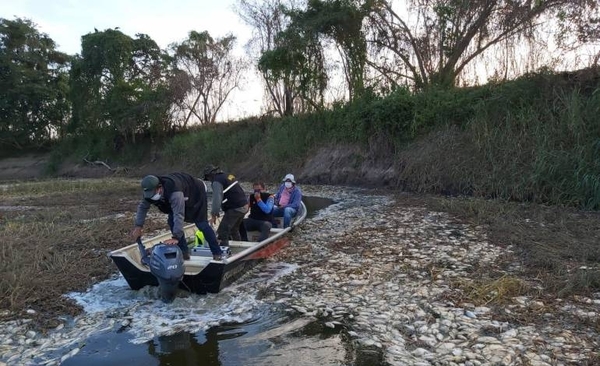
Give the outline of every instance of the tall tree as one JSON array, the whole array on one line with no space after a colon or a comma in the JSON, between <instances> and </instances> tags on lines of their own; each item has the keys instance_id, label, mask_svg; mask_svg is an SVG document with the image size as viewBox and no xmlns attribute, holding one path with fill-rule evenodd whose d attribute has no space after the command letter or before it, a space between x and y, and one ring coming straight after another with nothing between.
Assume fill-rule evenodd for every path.
<instances>
[{"instance_id":1,"label":"tall tree","mask_svg":"<svg viewBox=\"0 0 600 366\"><path fill-rule=\"evenodd\" d=\"M218 114L232 91L239 86L244 68L243 59L233 56L233 49L236 38L230 35L219 39L213 39L208 32L201 32L191 31L187 39L181 43L173 45L174 53L173 59L174 67L177 72L178 85L185 90L186 98L182 99L178 106L185 114L182 125L186 127L191 117L195 116L199 124L206 124L215 123Z\"/></svg>"},{"instance_id":2,"label":"tall tree","mask_svg":"<svg viewBox=\"0 0 600 366\"><path fill-rule=\"evenodd\" d=\"M322 109L324 104L324 92L327 85L327 75L325 69L325 56L319 40L319 35L311 29L303 28L293 21L286 30L279 33L276 39L279 46L263 53L259 61L259 68L268 82L273 85L280 81L286 86L286 105L294 107L285 110L284 115L291 115L296 108L303 112Z\"/></svg>"},{"instance_id":3,"label":"tall tree","mask_svg":"<svg viewBox=\"0 0 600 366\"><path fill-rule=\"evenodd\" d=\"M134 39L117 29L107 29L82 36L82 55L75 58L71 71L71 99L73 103L73 116L71 124L71 131L81 134L92 134L99 131L112 133L114 141L135 141L136 134L144 132L163 133L170 127L167 116L172 99L165 77L166 68L165 55L151 38L143 34L138 34Z\"/></svg>"},{"instance_id":4,"label":"tall tree","mask_svg":"<svg viewBox=\"0 0 600 366\"><path fill-rule=\"evenodd\" d=\"M288 11L297 8L297 0L238 0L237 11L242 20L253 28L253 35L247 46L249 51L253 58L258 59L265 53L273 51L278 47L283 46L280 42L285 42L279 34L288 28L289 20ZM294 114L294 92L288 80L274 78L272 73L266 68L262 68L261 73L267 97L267 112L279 114L280 116Z\"/></svg>"},{"instance_id":5,"label":"tall tree","mask_svg":"<svg viewBox=\"0 0 600 366\"><path fill-rule=\"evenodd\" d=\"M574 7L584 12L594 1L587 0L409 0L410 6L403 12L399 12L391 0L370 0L371 11L371 23L374 29L373 43L381 50L388 50L408 71L407 75L398 73L396 77L407 77L418 88L433 84L454 86L458 76L468 64L492 46L504 41L514 40L518 37L533 37L535 29L544 17L549 17L566 7ZM383 69L376 63L370 64L385 74L396 73L399 69Z\"/></svg>"},{"instance_id":6,"label":"tall tree","mask_svg":"<svg viewBox=\"0 0 600 366\"><path fill-rule=\"evenodd\" d=\"M55 137L61 134L69 112L69 105L66 97L68 75L66 69L69 63L69 56L56 50L55 42L47 35L39 32L30 20L18 18L11 20L0 18L0 141L2 145L20 149L28 147L39 147L47 144Z\"/></svg>"},{"instance_id":7,"label":"tall tree","mask_svg":"<svg viewBox=\"0 0 600 366\"><path fill-rule=\"evenodd\" d=\"M595 50L595 54L591 55L591 64L598 66L600 63L600 2L590 0L584 12L578 2L570 5L558 12L559 26L556 36L557 42L563 49L579 49L586 46L588 50Z\"/></svg>"},{"instance_id":8,"label":"tall tree","mask_svg":"<svg viewBox=\"0 0 600 366\"><path fill-rule=\"evenodd\" d=\"M294 16L293 21L297 26L330 38L336 45L342 57L343 68L348 90L348 96L351 101L355 95L360 95L364 88L365 67L367 55L367 49L366 36L363 30L363 21L368 15L368 8L352 0L309 0L305 11L299 12Z\"/></svg>"}]
</instances>

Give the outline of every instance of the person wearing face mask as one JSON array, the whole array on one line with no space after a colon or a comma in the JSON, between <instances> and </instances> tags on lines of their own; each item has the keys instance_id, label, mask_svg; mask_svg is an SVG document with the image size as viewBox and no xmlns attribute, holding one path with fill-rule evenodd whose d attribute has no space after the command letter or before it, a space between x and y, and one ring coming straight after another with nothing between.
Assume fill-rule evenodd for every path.
<instances>
[{"instance_id":1,"label":"person wearing face mask","mask_svg":"<svg viewBox=\"0 0 600 366\"><path fill-rule=\"evenodd\" d=\"M186 260L190 258L189 250L184 232L184 222L194 223L203 234L209 246L215 260L222 260L222 251L218 244L215 233L208 223L207 214L207 200L206 187L202 181L186 173L179 172L161 176L147 175L141 181L141 186L143 190L143 198L138 206L131 235L135 241L142 235L142 229L148 211L152 205L156 206L160 211L168 215L167 221L173 237L163 242L166 244L179 246Z\"/></svg>"},{"instance_id":2,"label":"person wearing face mask","mask_svg":"<svg viewBox=\"0 0 600 366\"><path fill-rule=\"evenodd\" d=\"M250 213L248 217L243 220L244 232L251 231L261 231L258 240L260 242L268 238L272 226L272 222L273 217L272 212L274 205L274 197L271 193L265 192L265 184L261 182L255 182L253 185L253 192L249 197Z\"/></svg>"},{"instance_id":3,"label":"person wearing face mask","mask_svg":"<svg viewBox=\"0 0 600 366\"><path fill-rule=\"evenodd\" d=\"M273 210L273 217L283 217L284 224L284 228L290 227L291 220L297 213L301 205L302 195L300 188L297 185L293 174L287 174L283 180L283 184L281 184L275 196L275 206Z\"/></svg>"}]
</instances>

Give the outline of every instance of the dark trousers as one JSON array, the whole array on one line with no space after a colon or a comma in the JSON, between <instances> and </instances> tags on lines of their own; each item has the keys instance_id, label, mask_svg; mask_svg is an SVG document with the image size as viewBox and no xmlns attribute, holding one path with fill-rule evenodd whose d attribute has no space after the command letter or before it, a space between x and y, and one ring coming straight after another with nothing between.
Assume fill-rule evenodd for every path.
<instances>
[{"instance_id":1,"label":"dark trousers","mask_svg":"<svg viewBox=\"0 0 600 366\"><path fill-rule=\"evenodd\" d=\"M239 228L243 220L245 213L235 209L230 209L225 211L224 215L217 229L217 234L221 245L225 246L229 246L229 239L240 241L241 239L240 232Z\"/></svg>"},{"instance_id":2,"label":"dark trousers","mask_svg":"<svg viewBox=\"0 0 600 366\"><path fill-rule=\"evenodd\" d=\"M221 255L222 253L215 234L214 231L209 224L207 220L199 221L201 220L193 222L196 226L203 234L208 244L213 255ZM188 244L184 234L183 238L178 238L178 245L184 255L189 252ZM168 224L172 233L173 227L173 215L169 213L168 218Z\"/></svg>"},{"instance_id":3,"label":"dark trousers","mask_svg":"<svg viewBox=\"0 0 600 366\"><path fill-rule=\"evenodd\" d=\"M251 218L247 218L243 220L246 231L260 231L260 235L258 241L262 241L268 238L270 231L272 227L272 223L269 221L259 220Z\"/></svg>"}]
</instances>

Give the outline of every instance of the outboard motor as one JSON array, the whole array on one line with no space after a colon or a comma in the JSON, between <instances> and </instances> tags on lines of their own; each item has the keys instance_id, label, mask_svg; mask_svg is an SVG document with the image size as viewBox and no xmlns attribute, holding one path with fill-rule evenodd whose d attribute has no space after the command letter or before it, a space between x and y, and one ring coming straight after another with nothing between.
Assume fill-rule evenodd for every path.
<instances>
[{"instance_id":1,"label":"outboard motor","mask_svg":"<svg viewBox=\"0 0 600 366\"><path fill-rule=\"evenodd\" d=\"M180 248L175 245L168 245L160 243L153 247L149 262L150 272L157 278L159 285L159 290L161 298L164 302L169 303L174 300L179 284L183 277L185 270L183 255Z\"/></svg>"}]
</instances>

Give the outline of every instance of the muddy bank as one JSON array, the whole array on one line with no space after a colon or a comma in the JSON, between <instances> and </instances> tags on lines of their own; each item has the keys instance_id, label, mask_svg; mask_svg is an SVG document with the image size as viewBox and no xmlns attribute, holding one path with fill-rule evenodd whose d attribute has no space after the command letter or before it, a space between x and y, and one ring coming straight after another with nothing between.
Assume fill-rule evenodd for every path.
<instances>
[{"instance_id":1,"label":"muddy bank","mask_svg":"<svg viewBox=\"0 0 600 366\"><path fill-rule=\"evenodd\" d=\"M48 155L42 154L38 155L29 155L18 157L0 159L0 180L6 181L7 180L23 180L39 178L45 175L48 162Z\"/></svg>"},{"instance_id":2,"label":"muddy bank","mask_svg":"<svg viewBox=\"0 0 600 366\"><path fill-rule=\"evenodd\" d=\"M289 166L289 171L295 174L297 180L303 184L344 185L362 187L400 187L398 176L400 170L392 158L381 156L374 156L356 147L350 146L321 148L302 164ZM127 177L135 178L148 174L161 174L179 170L185 170L200 177L201 171L168 165L161 161L143 162L137 166L129 166L109 162L105 165L101 164L92 164L84 162L65 162L52 174L48 174L49 154L44 155L29 155L17 158L0 159L0 181L26 180L48 178L82 178ZM245 181L252 181L256 179L278 181L278 176L264 178L268 175L258 169L251 159L232 166L229 170Z\"/></svg>"}]
</instances>

